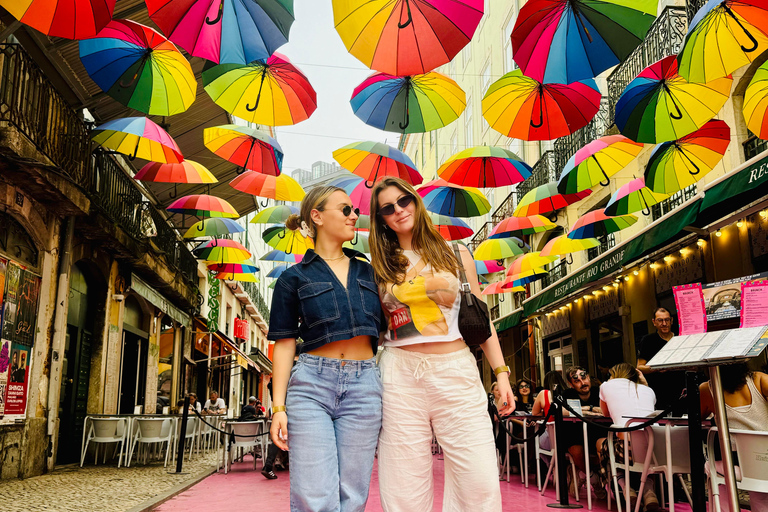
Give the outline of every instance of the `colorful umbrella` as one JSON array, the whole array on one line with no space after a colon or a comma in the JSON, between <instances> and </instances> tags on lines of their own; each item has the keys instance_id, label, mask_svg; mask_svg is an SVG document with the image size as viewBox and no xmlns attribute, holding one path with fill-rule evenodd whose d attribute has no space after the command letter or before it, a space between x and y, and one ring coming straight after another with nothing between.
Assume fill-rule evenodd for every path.
<instances>
[{"instance_id":1,"label":"colorful umbrella","mask_svg":"<svg viewBox=\"0 0 768 512\"><path fill-rule=\"evenodd\" d=\"M355 231L370 231L370 215L365 215L361 213L358 216L355 226Z\"/></svg>"},{"instance_id":2,"label":"colorful umbrella","mask_svg":"<svg viewBox=\"0 0 768 512\"><path fill-rule=\"evenodd\" d=\"M522 286L518 286L506 287L504 286L514 281L512 280L506 279L503 281L495 282L488 285L481 293L482 295L499 294L515 292L525 292L525 288ZM499 301L502 302L501 298Z\"/></svg>"},{"instance_id":3,"label":"colorful umbrella","mask_svg":"<svg viewBox=\"0 0 768 512\"><path fill-rule=\"evenodd\" d=\"M343 176L332 180L327 184L330 186L336 186L344 189L352 201L353 206L360 209L360 215L370 215L371 191L371 187L366 186L365 180L354 174L350 173L349 176ZM360 219L356 225L360 226Z\"/></svg>"},{"instance_id":4,"label":"colorful umbrella","mask_svg":"<svg viewBox=\"0 0 768 512\"><path fill-rule=\"evenodd\" d=\"M115 6L115 0L81 0L76 2L68 1L53 2L49 0L0 0L0 5L19 21L49 36L77 40L94 37L99 31L111 21Z\"/></svg>"},{"instance_id":5,"label":"colorful umbrella","mask_svg":"<svg viewBox=\"0 0 768 512\"><path fill-rule=\"evenodd\" d=\"M209 217L212 218L236 218L240 217L239 213L226 201L218 197L207 195L188 195L176 200L167 207L167 211L178 214Z\"/></svg>"},{"instance_id":6,"label":"colorful umbrella","mask_svg":"<svg viewBox=\"0 0 768 512\"><path fill-rule=\"evenodd\" d=\"M491 206L488 200L479 189L468 187L463 187L453 184L441 179L437 179L424 184L416 190L422 198L428 211L438 214L453 217L473 217L483 215L491 211Z\"/></svg>"},{"instance_id":7,"label":"colorful umbrella","mask_svg":"<svg viewBox=\"0 0 768 512\"><path fill-rule=\"evenodd\" d=\"M476 271L478 275L485 275L502 271L504 270L504 267L495 260L481 261L483 260L475 260Z\"/></svg>"},{"instance_id":8,"label":"colorful umbrella","mask_svg":"<svg viewBox=\"0 0 768 512\"><path fill-rule=\"evenodd\" d=\"M179 163L168 163L150 162L145 165L135 174L134 179L144 181L163 183L198 183L209 184L218 182L215 176L204 166L192 160L185 160Z\"/></svg>"},{"instance_id":9,"label":"colorful umbrella","mask_svg":"<svg viewBox=\"0 0 768 512\"><path fill-rule=\"evenodd\" d=\"M658 0L636 0L628 1L606 0L530 0L520 9L511 37L513 57L524 74L540 82L569 84L578 81L593 78L609 68L623 62L642 41L655 19Z\"/></svg>"},{"instance_id":10,"label":"colorful umbrella","mask_svg":"<svg viewBox=\"0 0 768 512\"><path fill-rule=\"evenodd\" d=\"M283 224L291 214L298 214L300 210L296 207L288 205L278 205L276 206L267 208L257 213L250 222L256 224Z\"/></svg>"},{"instance_id":11,"label":"colorful umbrella","mask_svg":"<svg viewBox=\"0 0 768 512\"><path fill-rule=\"evenodd\" d=\"M291 230L283 226L275 226L266 229L262 234L262 238L266 244L275 249L280 250L286 253L299 254L304 254L307 249L314 249L314 243L312 239L304 236L297 230Z\"/></svg>"},{"instance_id":12,"label":"colorful umbrella","mask_svg":"<svg viewBox=\"0 0 768 512\"><path fill-rule=\"evenodd\" d=\"M503 220L496 225L491 232L488 238L505 238L513 236L527 235L547 231L558 226L545 217L540 215L533 215L529 217L509 217Z\"/></svg>"},{"instance_id":13,"label":"colorful umbrella","mask_svg":"<svg viewBox=\"0 0 768 512\"><path fill-rule=\"evenodd\" d=\"M206 265L210 271L220 273L249 274L251 274L261 271L258 267L249 263L214 263Z\"/></svg>"},{"instance_id":14,"label":"colorful umbrella","mask_svg":"<svg viewBox=\"0 0 768 512\"><path fill-rule=\"evenodd\" d=\"M271 126L294 125L309 118L316 109L317 105L316 93L303 73L297 68L282 54L276 53L264 61L258 61L247 64L217 64L207 63L202 72L202 79L205 90L215 103L233 115L251 122Z\"/></svg>"},{"instance_id":15,"label":"colorful umbrella","mask_svg":"<svg viewBox=\"0 0 768 512\"><path fill-rule=\"evenodd\" d=\"M653 149L645 171L645 183L654 193L672 194L697 182L714 168L722 159L730 143L730 128L723 120L711 120L702 128L678 140L660 144Z\"/></svg>"},{"instance_id":16,"label":"colorful umbrella","mask_svg":"<svg viewBox=\"0 0 768 512\"><path fill-rule=\"evenodd\" d=\"M484 146L478 146L463 150L449 158L438 170L438 174L442 179L455 184L480 188L497 187L512 185L521 182L530 177L532 170L530 166L524 162L514 153L503 148Z\"/></svg>"},{"instance_id":17,"label":"colorful umbrella","mask_svg":"<svg viewBox=\"0 0 768 512\"><path fill-rule=\"evenodd\" d=\"M202 221L196 223L188 229L188 231L184 234L184 238L215 237L246 231L243 227L234 220L226 218L213 218Z\"/></svg>"},{"instance_id":18,"label":"colorful umbrella","mask_svg":"<svg viewBox=\"0 0 768 512\"><path fill-rule=\"evenodd\" d=\"M563 194L582 192L597 185L607 186L610 182L610 177L622 170L641 152L644 146L642 143L635 142L622 135L609 135L597 139L589 143L577 151L567 162L558 183L558 191Z\"/></svg>"},{"instance_id":19,"label":"colorful umbrella","mask_svg":"<svg viewBox=\"0 0 768 512\"><path fill-rule=\"evenodd\" d=\"M585 126L600 109L601 94L594 80L584 80L567 85L557 84L543 84L522 74L521 70L515 69L490 85L482 101L483 115L493 129L508 137L530 141L541 140L550 140L568 135Z\"/></svg>"},{"instance_id":20,"label":"colorful umbrella","mask_svg":"<svg viewBox=\"0 0 768 512\"><path fill-rule=\"evenodd\" d=\"M748 129L759 138L764 140L768 139L768 61L765 61L756 71L745 92L743 106L743 112Z\"/></svg>"},{"instance_id":21,"label":"colorful umbrella","mask_svg":"<svg viewBox=\"0 0 768 512\"><path fill-rule=\"evenodd\" d=\"M556 183L552 182L535 188L526 193L520 201L513 214L516 217L525 217L538 214L546 214L566 207L586 197L591 194L592 190L585 190L581 192L570 194L560 194Z\"/></svg>"},{"instance_id":22,"label":"colorful umbrella","mask_svg":"<svg viewBox=\"0 0 768 512\"><path fill-rule=\"evenodd\" d=\"M596 247L600 245L600 241L595 238L572 239L565 235L561 235L550 239L540 252L540 256L563 256L584 250ZM573 263L571 257L569 263Z\"/></svg>"},{"instance_id":23,"label":"colorful umbrella","mask_svg":"<svg viewBox=\"0 0 768 512\"><path fill-rule=\"evenodd\" d=\"M267 253L260 258L260 260L267 261L273 261L291 263L296 263L300 262L303 258L303 254L298 254L286 253L280 250L275 249Z\"/></svg>"},{"instance_id":24,"label":"colorful umbrella","mask_svg":"<svg viewBox=\"0 0 768 512\"><path fill-rule=\"evenodd\" d=\"M260 282L258 278L252 273L228 273L220 272L218 273L214 273L214 277L217 279L231 281L248 282L252 282L256 283Z\"/></svg>"},{"instance_id":25,"label":"colorful umbrella","mask_svg":"<svg viewBox=\"0 0 768 512\"><path fill-rule=\"evenodd\" d=\"M91 135L93 141L104 147L126 155L132 160L138 158L145 160L163 163L179 163L184 160L183 156L175 141L164 129L146 117L131 117L113 120L94 128Z\"/></svg>"},{"instance_id":26,"label":"colorful umbrella","mask_svg":"<svg viewBox=\"0 0 768 512\"><path fill-rule=\"evenodd\" d=\"M549 271L541 269L534 269L527 275L516 275L508 276L501 288L506 288L521 287L544 278L549 274Z\"/></svg>"},{"instance_id":27,"label":"colorful umbrella","mask_svg":"<svg viewBox=\"0 0 768 512\"><path fill-rule=\"evenodd\" d=\"M458 52L469 43L483 15L485 0L333 0L334 21L336 29L349 52L369 68L396 76L412 75L425 73L451 61Z\"/></svg>"},{"instance_id":28,"label":"colorful umbrella","mask_svg":"<svg viewBox=\"0 0 768 512\"><path fill-rule=\"evenodd\" d=\"M289 268L289 264L279 264L281 265L276 265L267 275L266 277L275 279L279 278L282 274L284 272Z\"/></svg>"},{"instance_id":29,"label":"colorful umbrella","mask_svg":"<svg viewBox=\"0 0 768 512\"><path fill-rule=\"evenodd\" d=\"M231 124L207 128L203 132L205 146L216 155L242 168L237 172L240 174L246 170L250 170L275 176L280 175L283 158L283 151L277 140L265 133L250 127Z\"/></svg>"},{"instance_id":30,"label":"colorful umbrella","mask_svg":"<svg viewBox=\"0 0 768 512\"><path fill-rule=\"evenodd\" d=\"M375 73L362 82L354 91L350 102L355 115L368 125L387 131L402 133L422 133L444 127L456 120L466 107L466 95L456 82L441 73L431 72L425 74L399 77L381 73Z\"/></svg>"},{"instance_id":31,"label":"colorful umbrella","mask_svg":"<svg viewBox=\"0 0 768 512\"><path fill-rule=\"evenodd\" d=\"M440 234L445 240L450 241L458 240L469 237L473 234L472 228L462 220L460 218L437 214L430 212L430 217L434 225Z\"/></svg>"},{"instance_id":32,"label":"colorful umbrella","mask_svg":"<svg viewBox=\"0 0 768 512\"><path fill-rule=\"evenodd\" d=\"M237 241L226 239L214 239L199 245L192 253L198 258L211 263L236 263L245 261L251 257L251 253Z\"/></svg>"},{"instance_id":33,"label":"colorful umbrella","mask_svg":"<svg viewBox=\"0 0 768 512\"><path fill-rule=\"evenodd\" d=\"M492 239L488 239L484 241L478 246L473 255L475 260L501 260L521 255L530 250L530 248L518 238L510 237L511 238Z\"/></svg>"},{"instance_id":34,"label":"colorful umbrella","mask_svg":"<svg viewBox=\"0 0 768 512\"><path fill-rule=\"evenodd\" d=\"M252 171L248 171L233 179L229 184L235 189L255 196L284 201L301 201L305 195L303 188L292 178L284 174L277 176L273 176Z\"/></svg>"},{"instance_id":35,"label":"colorful umbrella","mask_svg":"<svg viewBox=\"0 0 768 512\"><path fill-rule=\"evenodd\" d=\"M505 276L512 277L516 280L539 273L538 271L549 272L543 268L560 258L557 256L541 256L539 252L529 252L514 260L508 268Z\"/></svg>"},{"instance_id":36,"label":"colorful umbrella","mask_svg":"<svg viewBox=\"0 0 768 512\"><path fill-rule=\"evenodd\" d=\"M293 0L221 0L213 1L169 0L146 0L149 16L170 39L193 55L214 62L246 64L258 59L266 59L278 48L287 42L290 28L294 20Z\"/></svg>"},{"instance_id":37,"label":"colorful umbrella","mask_svg":"<svg viewBox=\"0 0 768 512\"><path fill-rule=\"evenodd\" d=\"M613 217L606 216L602 209L598 209L590 212L579 218L568 233L567 237L573 239L598 238L604 237L611 233L619 231L628 227L637 222L638 217L631 214Z\"/></svg>"},{"instance_id":38,"label":"colorful umbrella","mask_svg":"<svg viewBox=\"0 0 768 512\"><path fill-rule=\"evenodd\" d=\"M347 241L343 243L343 247L350 248L365 254L370 254L370 250L369 239L368 235L362 234L361 236L358 232L355 237L352 241Z\"/></svg>"},{"instance_id":39,"label":"colorful umbrella","mask_svg":"<svg viewBox=\"0 0 768 512\"><path fill-rule=\"evenodd\" d=\"M730 96L732 77L719 78L705 84L689 83L678 74L678 64L675 56L669 56L644 69L637 77L629 83L616 104L615 111L615 123L622 134L637 142L658 143L678 139L700 128L717 114Z\"/></svg>"},{"instance_id":40,"label":"colorful umbrella","mask_svg":"<svg viewBox=\"0 0 768 512\"><path fill-rule=\"evenodd\" d=\"M680 75L689 82L704 83L727 76L738 69L752 62L768 48L768 6L763 0L709 0L696 14L690 22L688 31L678 57Z\"/></svg>"},{"instance_id":41,"label":"colorful umbrella","mask_svg":"<svg viewBox=\"0 0 768 512\"><path fill-rule=\"evenodd\" d=\"M368 182L374 183L387 176L393 176L401 178L413 185L420 184L423 180L411 159L402 152L385 144L374 142L366 141L353 143L343 147L333 152L333 157L341 166L366 180L366 187Z\"/></svg>"},{"instance_id":42,"label":"colorful umbrella","mask_svg":"<svg viewBox=\"0 0 768 512\"><path fill-rule=\"evenodd\" d=\"M275 288L277 281L275 280L276 281L272 281L268 286L268 288L273 289Z\"/></svg>"},{"instance_id":43,"label":"colorful umbrella","mask_svg":"<svg viewBox=\"0 0 768 512\"><path fill-rule=\"evenodd\" d=\"M668 198L667 194L654 193L650 188L645 186L645 179L642 177L633 180L627 184L620 187L612 196L605 208L604 213L608 216L617 216L642 211L643 215L650 215L652 211L650 207Z\"/></svg>"}]
</instances>

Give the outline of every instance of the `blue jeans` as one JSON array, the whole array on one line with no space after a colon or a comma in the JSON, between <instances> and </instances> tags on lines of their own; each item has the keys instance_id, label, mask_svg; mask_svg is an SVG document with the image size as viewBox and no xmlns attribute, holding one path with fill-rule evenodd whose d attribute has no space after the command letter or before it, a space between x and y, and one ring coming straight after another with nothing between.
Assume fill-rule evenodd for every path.
<instances>
[{"instance_id":1,"label":"blue jeans","mask_svg":"<svg viewBox=\"0 0 768 512\"><path fill-rule=\"evenodd\" d=\"M373 358L365 361L344 361L305 354L301 354L291 372L286 399L288 419L288 439L290 451L290 499L292 512L363 512L367 501L376 447L382 421L382 386L380 374Z\"/></svg>"}]
</instances>

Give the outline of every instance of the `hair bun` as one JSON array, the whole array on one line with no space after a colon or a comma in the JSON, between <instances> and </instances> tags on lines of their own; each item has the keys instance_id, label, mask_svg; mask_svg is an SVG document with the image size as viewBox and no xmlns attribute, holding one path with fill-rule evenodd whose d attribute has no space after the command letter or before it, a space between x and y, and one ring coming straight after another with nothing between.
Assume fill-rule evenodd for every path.
<instances>
[{"instance_id":1,"label":"hair bun","mask_svg":"<svg viewBox=\"0 0 768 512\"><path fill-rule=\"evenodd\" d=\"M285 222L286 228L290 230L295 230L300 229L301 220L299 215L294 213L294 214L289 215Z\"/></svg>"}]
</instances>

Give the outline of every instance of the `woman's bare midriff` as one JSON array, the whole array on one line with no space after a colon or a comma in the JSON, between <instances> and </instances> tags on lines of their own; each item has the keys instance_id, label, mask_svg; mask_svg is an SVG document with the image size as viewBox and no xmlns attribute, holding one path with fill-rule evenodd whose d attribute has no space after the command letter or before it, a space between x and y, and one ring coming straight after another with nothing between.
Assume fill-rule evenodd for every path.
<instances>
[{"instance_id":1,"label":"woman's bare midriff","mask_svg":"<svg viewBox=\"0 0 768 512\"><path fill-rule=\"evenodd\" d=\"M459 338L459 339L451 341L422 343L396 347L396 348L409 351L430 354L446 354L459 351L467 347L467 346L463 339Z\"/></svg>"},{"instance_id":2,"label":"woman's bare midriff","mask_svg":"<svg viewBox=\"0 0 768 512\"><path fill-rule=\"evenodd\" d=\"M317 356L334 359L351 360L365 360L370 359L374 356L371 344L371 336L358 336L345 340L341 340L324 345L307 353Z\"/></svg>"}]
</instances>

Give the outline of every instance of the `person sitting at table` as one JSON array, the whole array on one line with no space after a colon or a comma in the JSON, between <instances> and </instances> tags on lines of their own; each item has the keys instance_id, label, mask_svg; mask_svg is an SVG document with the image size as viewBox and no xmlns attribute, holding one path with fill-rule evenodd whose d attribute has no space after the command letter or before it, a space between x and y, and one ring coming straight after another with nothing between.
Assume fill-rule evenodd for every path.
<instances>
[{"instance_id":1,"label":"person sitting at table","mask_svg":"<svg viewBox=\"0 0 768 512\"><path fill-rule=\"evenodd\" d=\"M750 371L745 362L732 365L724 365L720 367L720 373L728 425L730 429L764 431L768 429L768 373ZM703 419L713 414L715 409L709 382L704 382L700 387L701 414ZM751 511L756 512L768 512L768 494L749 491ZM722 512L729 512L727 492L719 492ZM738 461L734 459L734 464L738 466Z\"/></svg>"},{"instance_id":2,"label":"person sitting at table","mask_svg":"<svg viewBox=\"0 0 768 512\"><path fill-rule=\"evenodd\" d=\"M655 411L656 397L654 390L649 387L642 373L628 363L620 363L609 369L610 379L599 387L600 407L604 415L611 418L615 426L625 427L630 417L643 417L651 415ZM607 437L597 440L596 446L600 464L599 472L602 486L610 485L610 461ZM653 479L648 478L643 490L644 509L649 512L659 510L659 502L654 490ZM644 433L631 436L631 444L630 463L632 459L645 460L647 444ZM614 448L615 459L617 463L623 463L625 459L623 439L626 433L618 433ZM618 480L620 488L624 488L624 473L619 471ZM634 501L637 497L635 489L630 488L630 500ZM632 504L630 510L635 509Z\"/></svg>"},{"instance_id":3,"label":"person sitting at table","mask_svg":"<svg viewBox=\"0 0 768 512\"><path fill-rule=\"evenodd\" d=\"M516 410L519 411L530 412L533 406L533 383L528 379L522 378L517 381L515 394L516 398Z\"/></svg>"},{"instance_id":4,"label":"person sitting at table","mask_svg":"<svg viewBox=\"0 0 768 512\"><path fill-rule=\"evenodd\" d=\"M199 413L201 413L202 409L201 403L200 402L197 398L197 397L196 393L189 393L188 395L190 399L190 407L195 410Z\"/></svg>"},{"instance_id":5,"label":"person sitting at table","mask_svg":"<svg viewBox=\"0 0 768 512\"><path fill-rule=\"evenodd\" d=\"M538 394L533 404L532 411L532 415L537 416L547 416L551 405L554 399L554 390L565 390L568 386L559 371L550 371L545 375L543 389ZM547 451L551 451L551 441L549 437L549 431L545 430L539 438L539 444L540 448ZM549 464L549 456L541 456L545 464ZM569 415L568 411L564 410L562 415ZM548 421L552 421L551 417Z\"/></svg>"},{"instance_id":6,"label":"person sitting at table","mask_svg":"<svg viewBox=\"0 0 768 512\"><path fill-rule=\"evenodd\" d=\"M251 396L248 400L248 405L244 406L241 412L240 416L239 421L254 421L258 420L261 416L261 411L258 407L258 401L255 396Z\"/></svg>"},{"instance_id":7,"label":"person sitting at table","mask_svg":"<svg viewBox=\"0 0 768 512\"><path fill-rule=\"evenodd\" d=\"M219 395L217 391L212 391L210 395L210 399L206 401L203 407L203 414L209 414L216 415L225 414L227 409L226 404L222 398L219 398Z\"/></svg>"}]
</instances>

